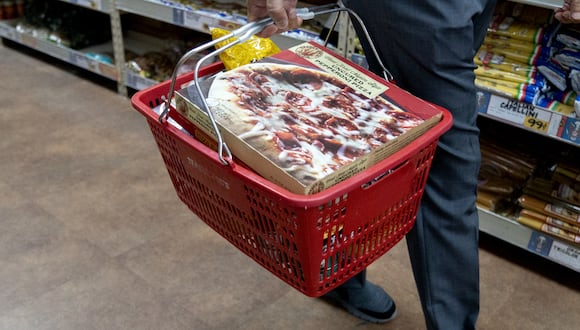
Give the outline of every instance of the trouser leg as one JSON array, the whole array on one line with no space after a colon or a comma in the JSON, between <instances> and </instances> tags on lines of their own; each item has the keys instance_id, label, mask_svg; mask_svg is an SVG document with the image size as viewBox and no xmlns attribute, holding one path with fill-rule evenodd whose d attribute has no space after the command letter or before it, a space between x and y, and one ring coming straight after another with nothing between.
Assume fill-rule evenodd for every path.
<instances>
[{"instance_id":1,"label":"trouser leg","mask_svg":"<svg viewBox=\"0 0 580 330\"><path fill-rule=\"evenodd\" d=\"M479 131L476 125L477 115L473 57L483 38L495 4L493 0L452 0L446 1L412 0L360 1L351 0L345 3L361 15L384 63L394 76L398 85L417 96L446 108L453 114L454 121L451 130L440 138L415 226L407 236L407 241L414 274L428 329L474 329L479 310L478 219L475 205L477 181L480 160L479 141ZM371 56L367 56L371 69L378 72L378 66Z\"/></svg>"}]
</instances>

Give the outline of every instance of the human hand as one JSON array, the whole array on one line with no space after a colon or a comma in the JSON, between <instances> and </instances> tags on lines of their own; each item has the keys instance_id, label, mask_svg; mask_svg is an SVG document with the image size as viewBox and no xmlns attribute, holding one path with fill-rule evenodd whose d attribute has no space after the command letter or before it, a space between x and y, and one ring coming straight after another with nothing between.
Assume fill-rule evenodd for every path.
<instances>
[{"instance_id":1,"label":"human hand","mask_svg":"<svg viewBox=\"0 0 580 330\"><path fill-rule=\"evenodd\" d=\"M256 34L261 37L269 37L275 34L298 28L302 23L302 19L296 15L296 10L297 0L247 0L248 21L253 21L270 16L274 22L274 24L266 26L260 33Z\"/></svg>"},{"instance_id":2,"label":"human hand","mask_svg":"<svg viewBox=\"0 0 580 330\"><path fill-rule=\"evenodd\" d=\"M555 10L555 18L561 22L567 24L571 24L580 23L580 0L564 0L563 6Z\"/></svg>"}]
</instances>

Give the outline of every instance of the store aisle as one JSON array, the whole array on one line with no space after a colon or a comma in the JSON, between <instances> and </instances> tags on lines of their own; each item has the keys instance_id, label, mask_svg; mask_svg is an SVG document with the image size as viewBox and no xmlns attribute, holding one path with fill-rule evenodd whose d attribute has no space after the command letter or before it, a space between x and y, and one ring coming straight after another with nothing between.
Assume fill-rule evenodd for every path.
<instances>
[{"instance_id":1,"label":"store aisle","mask_svg":"<svg viewBox=\"0 0 580 330\"><path fill-rule=\"evenodd\" d=\"M382 326L366 324L321 300L305 297L265 271L198 220L177 198L144 119L131 106L129 100L116 94L115 87L83 77L78 71L17 47L0 46L0 329L59 329L63 330L100 329L423 329L424 325L404 241L370 267L369 278L388 289L399 307L399 315L392 323ZM579 325L580 275L491 238L483 236L481 253L481 300L480 329L573 329Z\"/></svg>"}]
</instances>

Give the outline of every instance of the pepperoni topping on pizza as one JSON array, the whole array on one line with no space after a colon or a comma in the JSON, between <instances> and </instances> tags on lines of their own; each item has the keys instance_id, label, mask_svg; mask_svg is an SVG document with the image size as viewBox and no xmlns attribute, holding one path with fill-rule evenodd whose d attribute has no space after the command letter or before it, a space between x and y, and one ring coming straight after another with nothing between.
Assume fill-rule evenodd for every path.
<instances>
[{"instance_id":1,"label":"pepperoni topping on pizza","mask_svg":"<svg viewBox=\"0 0 580 330\"><path fill-rule=\"evenodd\" d=\"M282 167L290 170L297 165L308 168L313 179L321 177L351 162L355 159L386 143L422 122L421 118L399 108L381 97L371 99L357 92L338 79L321 71L293 65L285 65L270 63L255 63L222 73L215 78L207 98L217 100L221 106L236 114L240 121L240 127L250 128L238 133L240 137L246 139L260 138L269 140L270 153L277 155L272 160Z\"/></svg>"}]
</instances>

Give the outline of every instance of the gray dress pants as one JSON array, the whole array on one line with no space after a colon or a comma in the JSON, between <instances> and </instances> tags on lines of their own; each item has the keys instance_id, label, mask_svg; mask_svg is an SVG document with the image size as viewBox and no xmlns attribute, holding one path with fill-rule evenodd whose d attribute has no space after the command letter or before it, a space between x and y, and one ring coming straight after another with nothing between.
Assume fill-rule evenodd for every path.
<instances>
[{"instance_id":1,"label":"gray dress pants","mask_svg":"<svg viewBox=\"0 0 580 330\"><path fill-rule=\"evenodd\" d=\"M377 48L382 61L393 75L397 85L419 97L448 109L454 117L452 129L442 136L439 142L414 228L406 237L414 275L428 329L474 329L479 311L478 216L475 204L478 172L480 163L479 131L476 125L476 90L474 85L473 58L484 37L495 6L495 0L344 0L345 5L361 16ZM371 71L382 72L362 36L359 32ZM362 277L353 279L350 284L365 278L363 273Z\"/></svg>"}]
</instances>

